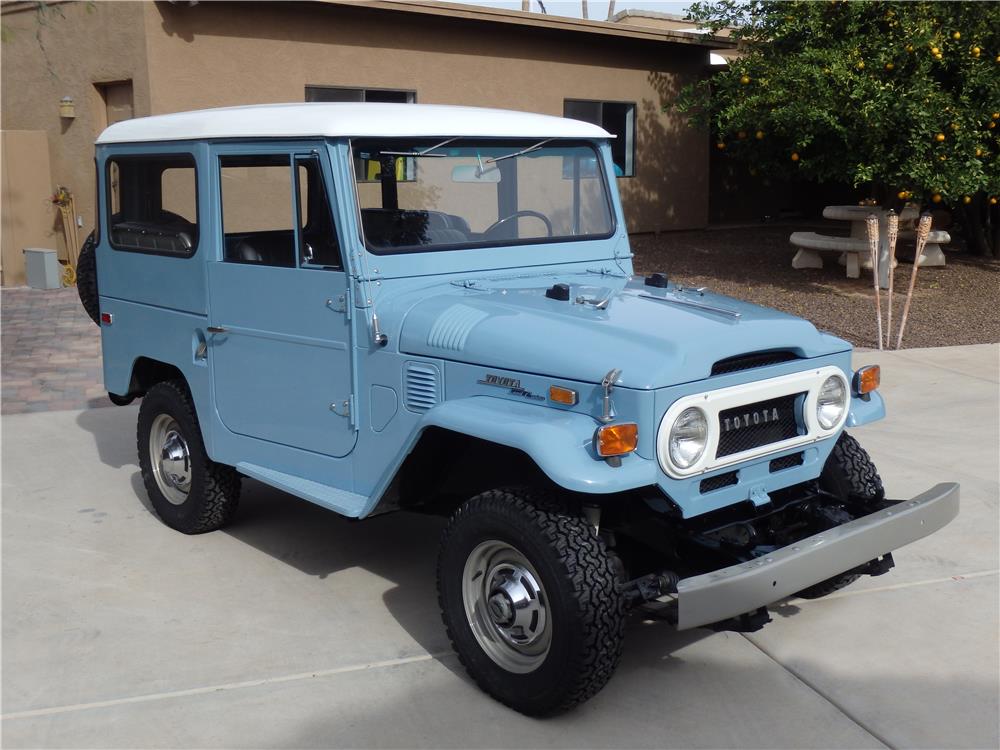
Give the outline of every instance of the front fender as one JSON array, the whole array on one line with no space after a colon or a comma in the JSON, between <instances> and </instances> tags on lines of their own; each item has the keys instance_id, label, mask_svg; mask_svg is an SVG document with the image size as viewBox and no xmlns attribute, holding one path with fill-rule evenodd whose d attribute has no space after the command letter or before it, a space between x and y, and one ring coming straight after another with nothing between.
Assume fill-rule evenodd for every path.
<instances>
[{"instance_id":1,"label":"front fender","mask_svg":"<svg viewBox=\"0 0 1000 750\"><path fill-rule=\"evenodd\" d=\"M624 456L620 467L612 467L605 461L596 457L592 442L597 423L592 417L559 409L482 396L474 396L445 402L428 411L421 423L421 428L435 426L520 450L527 454L554 483L570 491L597 494L607 494L656 484L656 463L635 454Z\"/></svg>"},{"instance_id":2,"label":"front fender","mask_svg":"<svg viewBox=\"0 0 1000 750\"><path fill-rule=\"evenodd\" d=\"M872 391L866 401L858 397L852 398L846 426L852 428L883 419L886 413L884 401L878 391Z\"/></svg>"}]
</instances>

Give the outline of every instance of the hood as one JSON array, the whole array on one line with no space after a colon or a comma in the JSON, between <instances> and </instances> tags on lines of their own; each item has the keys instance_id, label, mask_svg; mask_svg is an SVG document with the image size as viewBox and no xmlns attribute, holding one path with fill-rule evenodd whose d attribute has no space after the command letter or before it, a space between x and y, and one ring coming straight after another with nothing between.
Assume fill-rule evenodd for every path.
<instances>
[{"instance_id":1,"label":"hood","mask_svg":"<svg viewBox=\"0 0 1000 750\"><path fill-rule=\"evenodd\" d=\"M771 350L788 350L805 359L850 349L849 344L829 334L820 333L809 321L710 292L684 289L671 284L664 288L646 286L642 279L601 280L602 286L593 285L593 276L568 279L568 299L564 288L549 293L550 286L509 287L500 282L469 282L465 288L452 285L440 295L426 296L407 311L400 334L400 352L463 362L494 369L526 372L597 384L613 367L622 370L619 386L640 389L658 388L708 378L714 362L738 355Z\"/></svg>"}]
</instances>

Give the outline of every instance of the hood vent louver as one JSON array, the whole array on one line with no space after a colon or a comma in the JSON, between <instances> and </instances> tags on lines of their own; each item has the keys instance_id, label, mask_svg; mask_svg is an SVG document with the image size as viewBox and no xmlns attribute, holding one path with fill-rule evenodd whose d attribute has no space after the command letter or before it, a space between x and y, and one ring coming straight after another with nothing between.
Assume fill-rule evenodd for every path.
<instances>
[{"instance_id":1,"label":"hood vent louver","mask_svg":"<svg viewBox=\"0 0 1000 750\"><path fill-rule=\"evenodd\" d=\"M714 363L711 370L711 376L731 373L761 367L782 363L799 359L797 355L790 351L767 351L740 355L720 360Z\"/></svg>"},{"instance_id":2,"label":"hood vent louver","mask_svg":"<svg viewBox=\"0 0 1000 750\"><path fill-rule=\"evenodd\" d=\"M419 413L425 412L432 408L440 402L440 375L437 367L431 363L421 362L407 362L404 371L404 404L408 410Z\"/></svg>"},{"instance_id":3,"label":"hood vent louver","mask_svg":"<svg viewBox=\"0 0 1000 750\"><path fill-rule=\"evenodd\" d=\"M474 307L458 302L442 312L429 331L426 343L433 348L455 351L462 351L473 328L488 317L487 313Z\"/></svg>"}]
</instances>

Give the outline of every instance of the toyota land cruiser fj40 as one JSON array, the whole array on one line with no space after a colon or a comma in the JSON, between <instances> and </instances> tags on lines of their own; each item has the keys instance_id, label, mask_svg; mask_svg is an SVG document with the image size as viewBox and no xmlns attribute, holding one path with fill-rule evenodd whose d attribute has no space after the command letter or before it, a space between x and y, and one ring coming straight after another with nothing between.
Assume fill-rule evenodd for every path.
<instances>
[{"instance_id":1,"label":"toyota land cruiser fj40","mask_svg":"<svg viewBox=\"0 0 1000 750\"><path fill-rule=\"evenodd\" d=\"M788 596L817 597L893 567L891 552L946 525L958 513L958 485L941 483L913 499L889 500L869 456L846 430L884 417L878 366L852 370L851 345L795 317L677 283L665 273L635 276L608 132L585 122L516 112L444 106L301 104L207 110L128 120L105 129L96 145L99 221L80 258L80 299L102 330L105 388L119 405L139 397L138 450L143 481L154 509L166 525L190 535L215 530L233 520L244 476L355 519L398 510L448 515L437 566L440 607L452 644L471 675L486 692L525 714L550 714L586 700L603 687L619 662L628 610L648 606L678 627L756 628L768 619L766 606Z\"/></svg>"}]
</instances>

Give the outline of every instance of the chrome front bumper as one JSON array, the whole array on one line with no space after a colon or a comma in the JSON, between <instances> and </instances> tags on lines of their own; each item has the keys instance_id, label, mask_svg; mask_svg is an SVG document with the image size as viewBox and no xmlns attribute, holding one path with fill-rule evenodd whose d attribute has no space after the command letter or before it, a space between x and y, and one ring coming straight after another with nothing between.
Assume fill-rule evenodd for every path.
<instances>
[{"instance_id":1,"label":"chrome front bumper","mask_svg":"<svg viewBox=\"0 0 1000 750\"><path fill-rule=\"evenodd\" d=\"M778 550L764 557L679 581L677 587L678 600L677 629L683 630L721 621L758 609L833 576L861 565L937 531L957 516L959 509L959 484L941 483L911 499L820 533Z\"/></svg>"}]
</instances>

